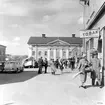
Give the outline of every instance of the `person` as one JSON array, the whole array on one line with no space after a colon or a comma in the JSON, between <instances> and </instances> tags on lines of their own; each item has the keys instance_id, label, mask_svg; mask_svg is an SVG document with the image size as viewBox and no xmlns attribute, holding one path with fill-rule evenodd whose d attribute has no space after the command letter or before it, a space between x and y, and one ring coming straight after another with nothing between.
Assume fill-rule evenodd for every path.
<instances>
[{"instance_id":1,"label":"person","mask_svg":"<svg viewBox=\"0 0 105 105\"><path fill-rule=\"evenodd\" d=\"M87 88L86 87L84 84L86 81L87 77L87 73L85 71L86 66L87 68L88 62L86 58L86 54L83 54L83 56L81 60L80 60L77 68L80 72L81 85L79 87Z\"/></svg>"},{"instance_id":2,"label":"person","mask_svg":"<svg viewBox=\"0 0 105 105\"><path fill-rule=\"evenodd\" d=\"M95 84L95 80L96 82L96 84L97 82L100 87L101 87L100 75L101 65L100 61L98 57L98 52L96 50L93 54L93 57L90 62L92 66L91 79L92 77L92 84L94 87Z\"/></svg>"},{"instance_id":3,"label":"person","mask_svg":"<svg viewBox=\"0 0 105 105\"><path fill-rule=\"evenodd\" d=\"M58 69L59 64L59 60L57 59L55 62L56 68Z\"/></svg>"},{"instance_id":4,"label":"person","mask_svg":"<svg viewBox=\"0 0 105 105\"><path fill-rule=\"evenodd\" d=\"M38 61L38 65L39 71L38 69L38 74L41 74L42 73L43 61L42 57L40 57Z\"/></svg>"},{"instance_id":5,"label":"person","mask_svg":"<svg viewBox=\"0 0 105 105\"><path fill-rule=\"evenodd\" d=\"M75 69L74 68L75 62L75 58L73 56L71 59L71 70Z\"/></svg>"},{"instance_id":6,"label":"person","mask_svg":"<svg viewBox=\"0 0 105 105\"><path fill-rule=\"evenodd\" d=\"M48 62L46 57L44 63L45 69L45 73L47 73Z\"/></svg>"},{"instance_id":7,"label":"person","mask_svg":"<svg viewBox=\"0 0 105 105\"><path fill-rule=\"evenodd\" d=\"M55 75L56 69L54 60L53 59L50 61L51 73Z\"/></svg>"},{"instance_id":8,"label":"person","mask_svg":"<svg viewBox=\"0 0 105 105\"><path fill-rule=\"evenodd\" d=\"M63 72L64 67L62 66L64 66L63 63L63 59L60 59L59 65L60 67L61 72Z\"/></svg>"}]
</instances>

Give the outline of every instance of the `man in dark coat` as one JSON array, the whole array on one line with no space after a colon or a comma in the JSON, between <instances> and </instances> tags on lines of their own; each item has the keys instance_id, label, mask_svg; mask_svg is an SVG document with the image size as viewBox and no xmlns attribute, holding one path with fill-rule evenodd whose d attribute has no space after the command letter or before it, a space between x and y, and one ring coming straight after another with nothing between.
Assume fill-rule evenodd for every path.
<instances>
[{"instance_id":1,"label":"man in dark coat","mask_svg":"<svg viewBox=\"0 0 105 105\"><path fill-rule=\"evenodd\" d=\"M46 57L44 63L45 69L45 73L47 73L48 62Z\"/></svg>"},{"instance_id":2,"label":"man in dark coat","mask_svg":"<svg viewBox=\"0 0 105 105\"><path fill-rule=\"evenodd\" d=\"M42 56L41 58L39 58L38 63L39 71L38 69L38 74L41 74L42 73L43 61Z\"/></svg>"}]
</instances>

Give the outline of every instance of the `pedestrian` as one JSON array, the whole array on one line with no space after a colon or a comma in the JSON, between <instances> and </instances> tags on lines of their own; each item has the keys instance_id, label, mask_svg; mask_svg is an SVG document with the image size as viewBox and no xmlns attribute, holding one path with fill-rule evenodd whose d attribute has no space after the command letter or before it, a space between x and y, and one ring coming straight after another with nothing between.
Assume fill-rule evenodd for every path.
<instances>
[{"instance_id":1,"label":"pedestrian","mask_svg":"<svg viewBox=\"0 0 105 105\"><path fill-rule=\"evenodd\" d=\"M87 88L86 87L84 84L86 81L87 77L87 73L85 71L86 66L87 68L88 62L86 58L86 54L83 54L83 56L81 60L80 60L77 68L80 72L80 76L81 84L79 87Z\"/></svg>"},{"instance_id":2,"label":"pedestrian","mask_svg":"<svg viewBox=\"0 0 105 105\"><path fill-rule=\"evenodd\" d=\"M45 73L47 73L48 62L46 57L44 63L45 69Z\"/></svg>"},{"instance_id":3,"label":"pedestrian","mask_svg":"<svg viewBox=\"0 0 105 105\"><path fill-rule=\"evenodd\" d=\"M38 74L41 74L42 72L43 64L43 60L41 56L38 61L38 65L39 71L38 69Z\"/></svg>"},{"instance_id":4,"label":"pedestrian","mask_svg":"<svg viewBox=\"0 0 105 105\"><path fill-rule=\"evenodd\" d=\"M55 75L56 69L55 63L53 59L50 61L51 73Z\"/></svg>"},{"instance_id":5,"label":"pedestrian","mask_svg":"<svg viewBox=\"0 0 105 105\"><path fill-rule=\"evenodd\" d=\"M90 62L92 66L91 79L92 77L92 85L94 86L96 81L97 84L98 82L97 86L98 84L101 88L101 84L100 75L101 65L100 61L98 57L98 52L96 50L93 54L93 57Z\"/></svg>"},{"instance_id":6,"label":"pedestrian","mask_svg":"<svg viewBox=\"0 0 105 105\"><path fill-rule=\"evenodd\" d=\"M71 70L75 69L74 68L75 62L75 58L73 56L71 59Z\"/></svg>"},{"instance_id":7,"label":"pedestrian","mask_svg":"<svg viewBox=\"0 0 105 105\"><path fill-rule=\"evenodd\" d=\"M59 66L59 62L58 58L55 62L55 63L57 70Z\"/></svg>"},{"instance_id":8,"label":"pedestrian","mask_svg":"<svg viewBox=\"0 0 105 105\"><path fill-rule=\"evenodd\" d=\"M63 60L61 58L59 65L60 63L60 69L62 73L64 68L63 61Z\"/></svg>"}]
</instances>

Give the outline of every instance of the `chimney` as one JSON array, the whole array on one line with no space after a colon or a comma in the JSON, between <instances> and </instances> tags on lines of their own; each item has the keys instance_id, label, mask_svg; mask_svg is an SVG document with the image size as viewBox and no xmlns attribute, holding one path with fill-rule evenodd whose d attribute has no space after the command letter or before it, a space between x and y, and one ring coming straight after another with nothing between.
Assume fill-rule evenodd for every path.
<instances>
[{"instance_id":1,"label":"chimney","mask_svg":"<svg viewBox=\"0 0 105 105\"><path fill-rule=\"evenodd\" d=\"M72 37L75 37L75 34L72 34Z\"/></svg>"},{"instance_id":2,"label":"chimney","mask_svg":"<svg viewBox=\"0 0 105 105\"><path fill-rule=\"evenodd\" d=\"M46 34L42 34L42 37L45 38L46 38Z\"/></svg>"}]
</instances>

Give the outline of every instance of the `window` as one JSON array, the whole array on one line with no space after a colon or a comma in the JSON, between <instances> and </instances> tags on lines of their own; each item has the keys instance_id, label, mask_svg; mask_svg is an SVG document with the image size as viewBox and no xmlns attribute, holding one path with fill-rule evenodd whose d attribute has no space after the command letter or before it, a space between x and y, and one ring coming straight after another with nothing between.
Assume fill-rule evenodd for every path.
<instances>
[{"instance_id":1,"label":"window","mask_svg":"<svg viewBox=\"0 0 105 105\"><path fill-rule=\"evenodd\" d=\"M69 50L69 56L71 56L71 52Z\"/></svg>"},{"instance_id":2,"label":"window","mask_svg":"<svg viewBox=\"0 0 105 105\"><path fill-rule=\"evenodd\" d=\"M38 54L39 54L40 57L41 55L41 51L40 50Z\"/></svg>"},{"instance_id":3,"label":"window","mask_svg":"<svg viewBox=\"0 0 105 105\"><path fill-rule=\"evenodd\" d=\"M45 56L47 56L47 51L45 51Z\"/></svg>"},{"instance_id":4,"label":"window","mask_svg":"<svg viewBox=\"0 0 105 105\"><path fill-rule=\"evenodd\" d=\"M66 55L66 51L63 51L63 55L65 58Z\"/></svg>"},{"instance_id":5,"label":"window","mask_svg":"<svg viewBox=\"0 0 105 105\"><path fill-rule=\"evenodd\" d=\"M53 51L51 49L50 54L50 56L53 57Z\"/></svg>"},{"instance_id":6,"label":"window","mask_svg":"<svg viewBox=\"0 0 105 105\"><path fill-rule=\"evenodd\" d=\"M32 55L34 56L35 55L35 51L32 51Z\"/></svg>"}]
</instances>

